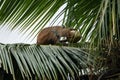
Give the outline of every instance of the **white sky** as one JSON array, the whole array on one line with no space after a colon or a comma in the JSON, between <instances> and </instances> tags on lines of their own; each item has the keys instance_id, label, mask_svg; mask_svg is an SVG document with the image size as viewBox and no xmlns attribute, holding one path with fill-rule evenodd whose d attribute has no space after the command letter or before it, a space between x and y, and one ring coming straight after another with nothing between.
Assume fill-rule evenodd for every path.
<instances>
[{"instance_id":1,"label":"white sky","mask_svg":"<svg viewBox=\"0 0 120 80\"><path fill-rule=\"evenodd\" d=\"M36 37L35 39L31 41L32 40L26 40L26 36L27 32L24 36L25 37L22 37L20 32L16 30L12 31L8 30L4 28L5 29L1 28L1 24L0 26L0 43L8 44L17 43L25 43L32 44L36 43ZM55 15L50 21L51 22L47 22L49 23L45 25L48 26L49 26L54 17L64 8L62 7L66 7L65 6L64 4L58 11ZM62 21L63 18L63 14L60 18L54 25L62 25L61 19ZM6 28L9 26L5 25Z\"/></svg>"},{"instance_id":2,"label":"white sky","mask_svg":"<svg viewBox=\"0 0 120 80\"><path fill-rule=\"evenodd\" d=\"M9 43L19 43L24 42L20 37L18 32L14 32L13 30L13 32L5 30L6 29L0 29L0 43L6 43L4 44Z\"/></svg>"}]
</instances>

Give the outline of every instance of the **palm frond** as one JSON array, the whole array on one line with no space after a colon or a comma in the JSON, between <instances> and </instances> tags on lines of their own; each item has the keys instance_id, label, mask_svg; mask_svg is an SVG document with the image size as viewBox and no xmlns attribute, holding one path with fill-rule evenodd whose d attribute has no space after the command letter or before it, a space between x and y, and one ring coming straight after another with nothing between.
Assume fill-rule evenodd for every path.
<instances>
[{"instance_id":1,"label":"palm frond","mask_svg":"<svg viewBox=\"0 0 120 80\"><path fill-rule=\"evenodd\" d=\"M67 26L70 27L78 29L81 33L83 37L78 45L88 50L85 50L92 53L96 56L100 56L102 54L98 54L102 52L104 53L118 53L120 52L119 48L120 46L120 0L56 0L49 0L51 1L43 0L25 0L27 1L21 0L22 1L14 0L4 0L6 1L1 0L0 13L0 27L4 27L9 26L8 29L17 29L23 33L28 33L30 35L27 37L35 37L40 29L48 22L61 6L66 5L58 15L53 21L54 24L59 18L63 13L64 15L63 22L62 24ZM77 70L75 65L67 65L67 61L62 61L65 60L69 60L72 58L65 58L67 57L62 58L60 57L56 59L53 55L49 56L56 60L57 60L57 63L53 61L50 62L52 64L47 67L43 68L49 62L48 60L44 60L48 62L46 63L38 63L44 65L39 67L41 68L40 69L34 68L39 65L38 64L33 62L34 61L39 61L35 57L32 57L27 54L27 55L22 55L15 53L18 54L13 56L16 56L16 61L21 64L19 64L21 71L22 75L26 74L26 76L30 76L32 70L32 73L39 75L39 73L42 78L46 77L51 79L50 73L45 70L50 69L48 70L53 71L51 75L56 75L54 78L55 80L57 77L56 67L58 69L57 70L63 77L65 79L67 75L62 65L64 64L64 67L68 67L69 72L72 76L73 74L71 68L74 70ZM40 51L42 52L42 56L40 60L42 60L47 59L46 55L48 56L46 53L46 50L54 52L49 52L52 54L59 53L59 56L63 56L62 52L64 55L68 56L67 52L70 53L72 49L70 51L68 47L67 51L66 51L61 48L55 47L55 50L53 47L47 46L47 48L43 48L43 46L40 46L40 48L31 49L31 45L28 49L28 47L22 50L23 51L21 54L24 52L26 53L27 51L31 53L31 52L35 51L39 57L40 56L37 52ZM9 56L5 56L8 54L1 54L1 60L4 60L4 68L6 71L10 71L12 73L15 71L12 71L13 67L9 68L7 67L13 64L12 62L7 62L7 61L11 60L11 56ZM10 55L12 51L8 50L12 48L5 45L1 46L2 53L9 51ZM25 66L26 62L28 64L29 62L29 66L24 67L21 65L25 64L23 65ZM76 53L80 51L75 49L76 50L75 52L73 51L71 53ZM89 47L84 45L84 44L88 43ZM73 57L79 60L78 57L74 56ZM42 69L41 73L37 72L41 69ZM16 49L21 52L21 47L20 49ZM51 66L56 68L50 68ZM28 59L26 56L30 57ZM7 60L6 57L7 57L9 58ZM25 60L24 57L25 57L27 58ZM28 71L26 73L25 69L26 70ZM83 45L80 44L83 43ZM33 60L29 60L32 59L33 58ZM74 64L74 63L75 62L71 63ZM16 48L18 47L13 47ZM105 52L104 51L106 48ZM118 52L113 52L116 51ZM6 59L5 61L4 58Z\"/></svg>"},{"instance_id":2,"label":"palm frond","mask_svg":"<svg viewBox=\"0 0 120 80\"><path fill-rule=\"evenodd\" d=\"M45 26L47 23L53 16L57 11L65 2L64 0L58 0L56 1L52 0L48 1L42 0L28 0L24 1L12 0L6 0L8 1L4 0L6 1L1 1L2 7L1 5L0 14L0 27L4 28L5 27L6 27L11 30L17 29L18 30L22 32L23 34L27 32L29 34L31 34L27 37L32 37L30 36L34 34L34 38L38 32L39 32L41 28Z\"/></svg>"},{"instance_id":3,"label":"palm frond","mask_svg":"<svg viewBox=\"0 0 120 80\"><path fill-rule=\"evenodd\" d=\"M34 44L31 45L27 44L0 44L0 59L2 62L3 69L8 73L11 73L15 80L16 73L15 75L16 70L16 66L18 66L18 68L21 74L24 79L27 77L28 79L32 77L33 74L40 79L45 79L45 78L50 80L55 79L53 80L58 80L61 74L62 79L67 79L68 72L74 79L75 74L78 75L80 69L85 68L87 68L90 63L88 62L92 62L92 60L88 61L88 54L80 49L78 48L71 47L67 47L51 46L52 45L46 46L44 45L38 46Z\"/></svg>"}]
</instances>

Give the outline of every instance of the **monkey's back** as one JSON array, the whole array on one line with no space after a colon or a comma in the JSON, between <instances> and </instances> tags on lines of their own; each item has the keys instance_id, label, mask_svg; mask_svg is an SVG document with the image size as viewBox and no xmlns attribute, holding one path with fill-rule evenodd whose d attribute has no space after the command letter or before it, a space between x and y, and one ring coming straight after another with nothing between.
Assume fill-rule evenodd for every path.
<instances>
[{"instance_id":1,"label":"monkey's back","mask_svg":"<svg viewBox=\"0 0 120 80\"><path fill-rule=\"evenodd\" d=\"M44 45L49 44L55 44L56 43L58 39L56 35L58 34L59 36L61 32L59 32L63 30L63 28L59 26L55 26L53 27L49 27L45 28L38 34L37 39L37 44L46 44Z\"/></svg>"}]
</instances>

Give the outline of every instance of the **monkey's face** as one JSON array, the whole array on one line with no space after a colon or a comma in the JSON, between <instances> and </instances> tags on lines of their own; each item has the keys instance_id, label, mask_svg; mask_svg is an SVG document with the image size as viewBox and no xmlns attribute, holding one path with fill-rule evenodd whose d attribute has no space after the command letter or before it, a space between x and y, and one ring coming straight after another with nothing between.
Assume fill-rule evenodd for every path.
<instances>
[{"instance_id":1,"label":"monkey's face","mask_svg":"<svg viewBox=\"0 0 120 80\"><path fill-rule=\"evenodd\" d=\"M69 34L69 37L67 37L68 42L72 43L76 43L81 39L81 35L80 32L74 29L72 29Z\"/></svg>"}]
</instances>

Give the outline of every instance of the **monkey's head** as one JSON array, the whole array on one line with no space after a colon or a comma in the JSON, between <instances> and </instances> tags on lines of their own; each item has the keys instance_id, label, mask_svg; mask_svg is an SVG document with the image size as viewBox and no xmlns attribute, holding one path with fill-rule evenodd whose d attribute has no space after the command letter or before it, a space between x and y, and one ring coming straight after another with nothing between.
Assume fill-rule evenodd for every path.
<instances>
[{"instance_id":1,"label":"monkey's head","mask_svg":"<svg viewBox=\"0 0 120 80\"><path fill-rule=\"evenodd\" d=\"M81 38L81 33L75 29L70 29L69 36L67 38L68 42L73 43L77 43Z\"/></svg>"}]
</instances>

